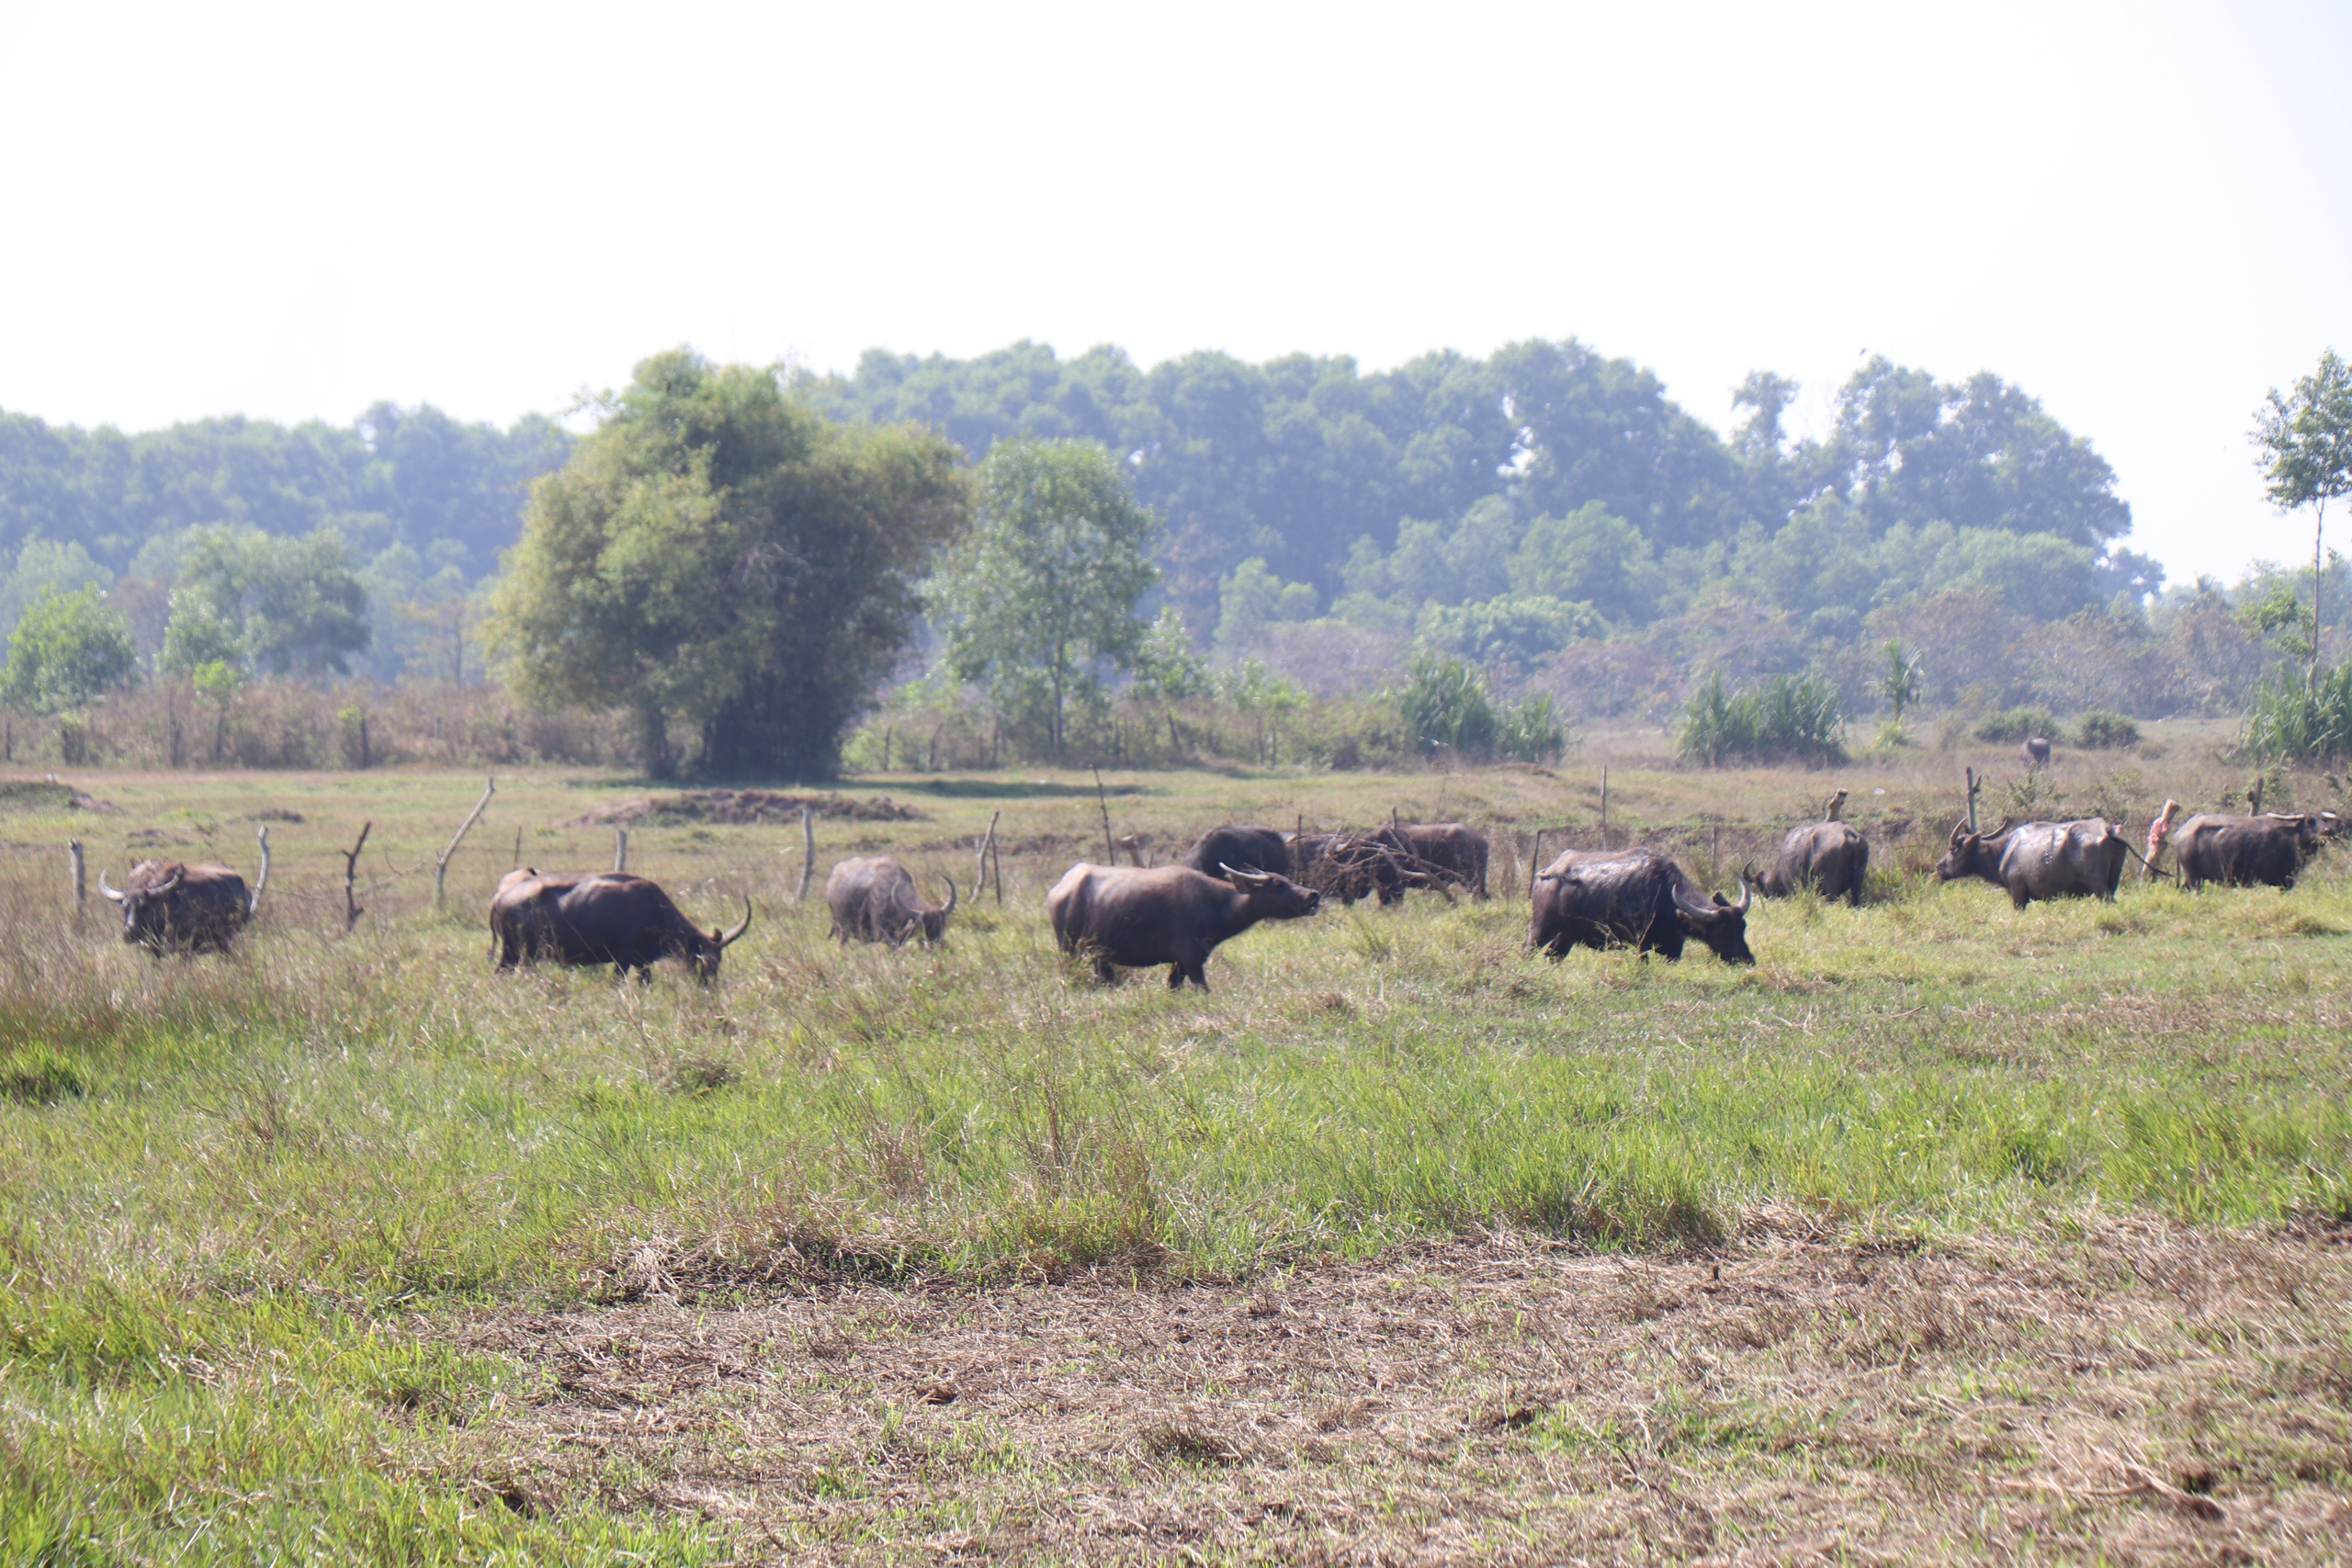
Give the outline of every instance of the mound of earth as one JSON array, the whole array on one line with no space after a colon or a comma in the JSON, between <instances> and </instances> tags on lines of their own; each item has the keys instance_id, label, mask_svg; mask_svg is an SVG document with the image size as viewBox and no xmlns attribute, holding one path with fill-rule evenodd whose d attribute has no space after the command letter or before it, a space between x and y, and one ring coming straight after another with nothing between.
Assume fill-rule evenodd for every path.
<instances>
[{"instance_id":1,"label":"mound of earth","mask_svg":"<svg viewBox=\"0 0 2352 1568\"><path fill-rule=\"evenodd\" d=\"M57 781L51 776L47 782L31 780L0 780L0 812L82 811L98 814L119 814L120 808L113 804L96 798Z\"/></svg>"},{"instance_id":2,"label":"mound of earth","mask_svg":"<svg viewBox=\"0 0 2352 1568\"><path fill-rule=\"evenodd\" d=\"M817 817L858 820L920 820L923 813L881 795L859 800L836 793L732 790L721 788L641 798L598 808L566 824L571 826L719 824L752 825L797 822L804 807Z\"/></svg>"}]
</instances>

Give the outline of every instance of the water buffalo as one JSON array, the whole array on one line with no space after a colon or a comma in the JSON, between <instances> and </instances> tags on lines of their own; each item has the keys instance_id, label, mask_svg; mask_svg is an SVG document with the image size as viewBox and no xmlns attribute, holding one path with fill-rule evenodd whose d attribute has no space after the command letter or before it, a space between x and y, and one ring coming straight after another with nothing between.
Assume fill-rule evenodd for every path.
<instances>
[{"instance_id":1,"label":"water buffalo","mask_svg":"<svg viewBox=\"0 0 2352 1568\"><path fill-rule=\"evenodd\" d=\"M829 875L825 895L831 915L831 935L843 941L884 942L896 948L918 934L926 947L944 942L947 919L956 906L957 893L952 878L945 878L949 897L945 905L927 905L921 899L913 875L899 862L888 856L851 858L837 863Z\"/></svg>"},{"instance_id":2,"label":"water buffalo","mask_svg":"<svg viewBox=\"0 0 2352 1568\"><path fill-rule=\"evenodd\" d=\"M2044 737L2030 737L2022 742L2019 752L2020 758L2030 771L2037 771L2049 765L2052 755L2052 742Z\"/></svg>"},{"instance_id":3,"label":"water buffalo","mask_svg":"<svg viewBox=\"0 0 2352 1568\"><path fill-rule=\"evenodd\" d=\"M1253 825L1226 825L1207 829L1175 864L1216 876L1225 867L1248 872L1270 872L1287 877L1296 872L1285 835L1274 829Z\"/></svg>"},{"instance_id":4,"label":"water buffalo","mask_svg":"<svg viewBox=\"0 0 2352 1568\"><path fill-rule=\"evenodd\" d=\"M2236 886L2264 885L2292 889L2303 866L2335 831L2334 813L2263 815L2199 814L2180 825L2173 835L2181 885L2192 890L2210 883Z\"/></svg>"},{"instance_id":5,"label":"water buffalo","mask_svg":"<svg viewBox=\"0 0 2352 1568\"><path fill-rule=\"evenodd\" d=\"M648 879L627 874L545 874L524 868L503 876L492 901L490 921L501 971L545 958L571 966L615 965L616 976L635 970L640 981L650 978L650 965L671 955L685 959L699 981L715 981L724 950L745 934L753 915L748 897L743 919L731 930L703 931L684 917L661 887Z\"/></svg>"},{"instance_id":6,"label":"water buffalo","mask_svg":"<svg viewBox=\"0 0 2352 1568\"><path fill-rule=\"evenodd\" d=\"M2095 818L2063 823L2040 821L2003 826L1991 833L1971 833L1964 821L1954 828L1947 853L1931 871L1937 883L1975 875L2007 889L2016 908L2022 908L2034 899L2088 896L2113 902L2129 846L2125 836L2106 821Z\"/></svg>"},{"instance_id":7,"label":"water buffalo","mask_svg":"<svg viewBox=\"0 0 2352 1568\"><path fill-rule=\"evenodd\" d=\"M1745 936L1745 920L1753 897L1744 879L1736 904L1701 889L1673 860L1645 849L1624 852L1566 852L1534 878L1529 944L1557 960L1577 945L1599 948L1630 943L1644 954L1655 949L1670 960L1679 960L1688 938L1697 938L1726 964L1752 964L1755 961Z\"/></svg>"},{"instance_id":8,"label":"water buffalo","mask_svg":"<svg viewBox=\"0 0 2352 1568\"><path fill-rule=\"evenodd\" d=\"M1458 886L1481 901L1489 897L1487 877L1490 848L1486 835L1459 823L1394 824L1372 835L1373 841L1390 847L1408 870L1422 874L1430 886Z\"/></svg>"},{"instance_id":9,"label":"water buffalo","mask_svg":"<svg viewBox=\"0 0 2352 1568\"><path fill-rule=\"evenodd\" d=\"M1802 826L1788 832L1776 864L1759 877L1749 874L1756 888L1769 897L1789 897L1809 886L1827 899L1847 898L1855 908L1861 905L1869 859L1869 843L1860 832L1843 821L1830 820Z\"/></svg>"},{"instance_id":10,"label":"water buffalo","mask_svg":"<svg viewBox=\"0 0 2352 1568\"><path fill-rule=\"evenodd\" d=\"M249 894L242 876L223 865L190 865L175 861L142 861L132 867L121 890L110 886L102 869L98 878L101 894L120 906L124 919L123 942L157 953L225 951L256 911L269 874L269 851L265 831L258 880Z\"/></svg>"},{"instance_id":11,"label":"water buffalo","mask_svg":"<svg viewBox=\"0 0 2352 1568\"><path fill-rule=\"evenodd\" d=\"M1295 880L1351 907L1361 898L1376 897L1383 907L1397 906L1409 887L1429 886L1428 874L1407 868L1406 861L1382 835L1302 834L1290 836Z\"/></svg>"},{"instance_id":12,"label":"water buffalo","mask_svg":"<svg viewBox=\"0 0 2352 1568\"><path fill-rule=\"evenodd\" d=\"M1224 866L1218 877L1182 865L1146 869L1073 864L1049 893L1046 905L1057 939L1063 952L1091 957L1099 980L1113 981L1118 969L1170 964L1169 986L1179 988L1187 979L1206 991L1204 965L1216 947L1262 919L1290 919L1314 915L1321 897L1280 874Z\"/></svg>"}]
</instances>

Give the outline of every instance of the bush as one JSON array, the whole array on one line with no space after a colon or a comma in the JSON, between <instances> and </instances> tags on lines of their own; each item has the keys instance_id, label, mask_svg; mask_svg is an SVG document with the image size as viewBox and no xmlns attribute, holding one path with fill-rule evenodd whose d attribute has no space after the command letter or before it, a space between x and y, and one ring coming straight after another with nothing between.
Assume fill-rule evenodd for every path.
<instances>
[{"instance_id":1,"label":"bush","mask_svg":"<svg viewBox=\"0 0 2352 1568\"><path fill-rule=\"evenodd\" d=\"M1977 726L1974 732L1977 739L1989 742L2020 742L2031 737L2052 738L2057 731L2056 718L2046 709L2030 706L2019 706L1998 711L1985 716Z\"/></svg>"},{"instance_id":2,"label":"bush","mask_svg":"<svg viewBox=\"0 0 2352 1568\"><path fill-rule=\"evenodd\" d=\"M55 1105L68 1099L79 1099L86 1092L85 1084L72 1063L49 1047L34 1044L0 1058L0 1097L22 1104Z\"/></svg>"},{"instance_id":3,"label":"bush","mask_svg":"<svg viewBox=\"0 0 2352 1568\"><path fill-rule=\"evenodd\" d=\"M1566 728L1555 716L1549 695L1534 695L1517 705L1496 705L1479 671L1463 660L1426 651L1415 657L1406 684L1392 694L1411 739L1424 752L1446 747L1465 757L1540 761L1556 758L1566 745Z\"/></svg>"},{"instance_id":4,"label":"bush","mask_svg":"<svg viewBox=\"0 0 2352 1568\"><path fill-rule=\"evenodd\" d=\"M1844 719L1836 688L1819 675L1777 676L1762 688L1731 694L1718 671L1695 692L1686 707L1679 748L1683 758L1713 766L1728 759L1760 761L1793 759L1810 761L1843 761Z\"/></svg>"},{"instance_id":5,"label":"bush","mask_svg":"<svg viewBox=\"0 0 2352 1568\"><path fill-rule=\"evenodd\" d=\"M2081 715L2076 721L2078 744L2085 750L2109 750L2135 746L2141 738L2135 722L2126 716L2109 712L2094 710Z\"/></svg>"},{"instance_id":6,"label":"bush","mask_svg":"<svg viewBox=\"0 0 2352 1568\"><path fill-rule=\"evenodd\" d=\"M2329 671L2323 666L2312 682L2285 666L2278 667L2257 685L2241 736L2240 750L2249 758L2266 761L2328 761L2352 755L2352 663Z\"/></svg>"}]
</instances>

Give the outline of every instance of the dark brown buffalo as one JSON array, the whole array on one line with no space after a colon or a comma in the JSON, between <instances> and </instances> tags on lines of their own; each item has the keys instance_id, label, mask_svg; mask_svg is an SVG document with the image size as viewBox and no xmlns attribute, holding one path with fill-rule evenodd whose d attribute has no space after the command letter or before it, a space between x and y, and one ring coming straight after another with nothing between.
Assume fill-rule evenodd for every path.
<instances>
[{"instance_id":1,"label":"dark brown buffalo","mask_svg":"<svg viewBox=\"0 0 2352 1568\"><path fill-rule=\"evenodd\" d=\"M1775 866L1759 877L1749 874L1756 888L1769 897L1783 897L1810 887L1827 899L1847 898L1855 908L1861 904L1869 861L1869 844L1860 831L1841 821L1831 820L1801 826L1788 833Z\"/></svg>"},{"instance_id":2,"label":"dark brown buffalo","mask_svg":"<svg viewBox=\"0 0 2352 1568\"><path fill-rule=\"evenodd\" d=\"M1175 864L1213 875L1221 874L1221 867L1247 872L1269 872L1287 877L1296 874L1286 836L1274 829L1253 825L1226 825L1207 829Z\"/></svg>"},{"instance_id":3,"label":"dark brown buffalo","mask_svg":"<svg viewBox=\"0 0 2352 1568\"><path fill-rule=\"evenodd\" d=\"M2047 738L2029 737L2020 745L2020 758L2030 772L2048 766L2052 757L2052 744Z\"/></svg>"},{"instance_id":4,"label":"dark brown buffalo","mask_svg":"<svg viewBox=\"0 0 2352 1568\"><path fill-rule=\"evenodd\" d=\"M1558 960L1572 948L1631 945L1645 953L1654 950L1679 961L1688 938L1697 938L1726 964L1752 964L1755 961L1745 936L1745 920L1753 898L1744 880L1736 905L1701 888L1673 860L1645 849L1623 852L1566 852L1534 879L1528 944Z\"/></svg>"},{"instance_id":5,"label":"dark brown buffalo","mask_svg":"<svg viewBox=\"0 0 2352 1568\"><path fill-rule=\"evenodd\" d=\"M854 857L837 863L830 874L825 891L832 923L830 934L843 941L884 942L896 948L918 934L926 947L943 942L947 920L956 906L957 893L952 878L945 878L949 897L944 905L928 905L922 900L913 875L896 859L886 857Z\"/></svg>"},{"instance_id":6,"label":"dark brown buffalo","mask_svg":"<svg viewBox=\"0 0 2352 1568\"><path fill-rule=\"evenodd\" d=\"M2303 866L2335 832L2334 813L2263 815L2199 814L2180 825L2172 835L2182 886L2194 890L2211 882L2233 886L2269 886L2286 889L2293 887Z\"/></svg>"},{"instance_id":7,"label":"dark brown buffalo","mask_svg":"<svg viewBox=\"0 0 2352 1568\"><path fill-rule=\"evenodd\" d=\"M2107 821L2094 818L2067 822L2030 822L2004 826L1991 833L1969 833L1964 822L1954 828L1947 853L1933 869L1932 878L1939 883L1974 875L2005 888L2018 909L2038 899L2088 896L2113 901L2129 847L2127 839Z\"/></svg>"},{"instance_id":8,"label":"dark brown buffalo","mask_svg":"<svg viewBox=\"0 0 2352 1568\"><path fill-rule=\"evenodd\" d=\"M617 976L635 970L640 981L649 978L651 965L668 956L684 959L700 982L715 981L724 950L745 934L753 914L748 897L743 919L731 930L703 931L687 919L663 890L649 879L624 874L543 874L527 868L505 874L492 900L490 924L499 953L497 968L504 970L545 958L571 966L614 965Z\"/></svg>"},{"instance_id":9,"label":"dark brown buffalo","mask_svg":"<svg viewBox=\"0 0 2352 1568\"><path fill-rule=\"evenodd\" d=\"M1205 991L1204 963L1216 947L1263 919L1291 919L1316 914L1320 896L1280 874L1224 867L1218 877L1182 865L1145 869L1080 864L1071 866L1048 895L1047 908L1061 951L1091 958L1099 980L1113 981L1118 969L1170 964L1169 986L1179 988L1188 978Z\"/></svg>"},{"instance_id":10,"label":"dark brown buffalo","mask_svg":"<svg viewBox=\"0 0 2352 1568\"><path fill-rule=\"evenodd\" d=\"M1487 879L1490 848L1487 836L1460 823L1397 824L1383 829L1371 837L1396 852L1406 870L1421 874L1430 886L1461 887L1481 901L1489 897Z\"/></svg>"},{"instance_id":11,"label":"dark brown buffalo","mask_svg":"<svg viewBox=\"0 0 2352 1568\"><path fill-rule=\"evenodd\" d=\"M1400 904L1408 888L1430 885L1427 874L1409 870L1391 843L1376 835L1332 834L1289 835L1295 880L1351 908L1360 899L1376 896L1383 908Z\"/></svg>"},{"instance_id":12,"label":"dark brown buffalo","mask_svg":"<svg viewBox=\"0 0 2352 1568\"><path fill-rule=\"evenodd\" d=\"M141 861L131 869L120 891L108 885L102 869L99 877L100 893L121 907L124 942L158 953L225 951L251 919L266 886L268 861L266 843L261 874L250 895L241 875L221 865L190 865L175 861Z\"/></svg>"}]
</instances>

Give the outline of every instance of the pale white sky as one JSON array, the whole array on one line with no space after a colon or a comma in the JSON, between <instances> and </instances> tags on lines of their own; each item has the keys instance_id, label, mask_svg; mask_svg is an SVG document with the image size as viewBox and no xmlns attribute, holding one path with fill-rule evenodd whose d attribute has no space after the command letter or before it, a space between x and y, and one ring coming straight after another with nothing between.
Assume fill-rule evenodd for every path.
<instances>
[{"instance_id":1,"label":"pale white sky","mask_svg":"<svg viewBox=\"0 0 2352 1568\"><path fill-rule=\"evenodd\" d=\"M0 408L134 429L214 412L345 421L379 397L500 421L625 378L635 358L682 341L715 356L847 368L866 345L965 355L1030 336L1070 353L1112 341L1146 364L1188 351L1351 353L1374 368L1443 344L1478 355L1513 338L1573 336L1655 367L1686 407L1726 425L1729 389L1753 367L1801 377L1813 419L1866 349L1953 378L1988 367L2027 388L2113 462L2138 522L2132 541L2185 578L2309 551L2309 518L2280 519L2264 503L2245 434L2258 400L2352 334L2352 6L37 6L0 4Z\"/></svg>"}]
</instances>

